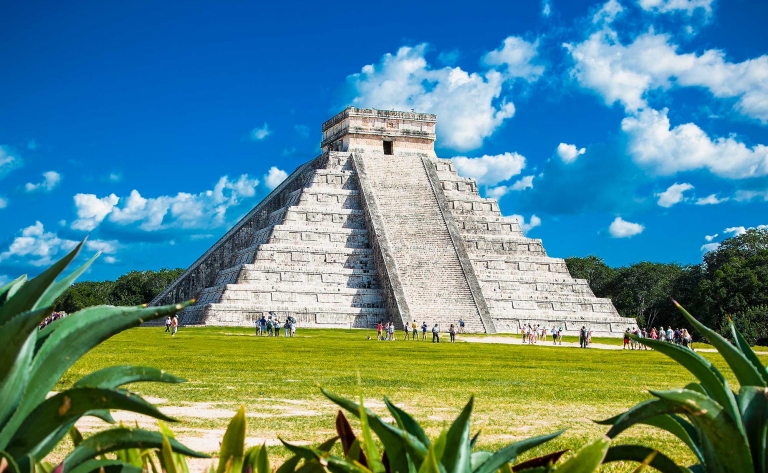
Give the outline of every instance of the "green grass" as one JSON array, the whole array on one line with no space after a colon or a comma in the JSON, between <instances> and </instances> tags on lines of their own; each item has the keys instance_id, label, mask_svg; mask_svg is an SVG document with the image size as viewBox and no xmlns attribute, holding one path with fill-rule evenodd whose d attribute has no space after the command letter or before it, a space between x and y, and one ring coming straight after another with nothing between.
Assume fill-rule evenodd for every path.
<instances>
[{"instance_id":1,"label":"green grass","mask_svg":"<svg viewBox=\"0 0 768 473\"><path fill-rule=\"evenodd\" d=\"M362 393L375 411L384 413L380 400L385 395L423 422L433 436L456 416L472 393L477 397L472 430L482 429L479 447L498 448L514 440L567 428L565 434L536 452L576 447L608 430L590 421L610 417L650 397L645 389L667 389L681 387L694 378L669 359L654 351L621 351L540 346L475 343L383 342L365 339L372 331L346 330L301 330L295 338L255 337L249 328L182 328L175 338L163 333L164 328L141 328L127 331L102 344L75 365L59 384L62 389L87 373L107 366L126 364L155 366L187 379L187 383L176 385L150 383L133 385L132 389L144 395L167 399L162 406L182 406L197 403L217 403L211 407L233 409L244 403L249 414L248 437L318 442L332 436L336 408L319 393L318 385L350 398ZM655 447L684 463L693 462L693 456L675 439L650 428L635 427L618 437L623 442L641 442ZM225 429L228 419L202 419L184 415L173 429ZM724 372L728 371L717 354L704 354ZM297 408L317 415L284 415ZM279 458L286 453L280 449L274 449Z\"/></svg>"}]
</instances>

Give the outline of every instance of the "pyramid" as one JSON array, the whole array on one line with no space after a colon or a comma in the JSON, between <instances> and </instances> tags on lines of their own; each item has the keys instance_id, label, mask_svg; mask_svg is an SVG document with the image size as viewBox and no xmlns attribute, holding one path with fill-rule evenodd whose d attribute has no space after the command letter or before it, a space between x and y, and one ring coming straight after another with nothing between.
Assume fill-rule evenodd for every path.
<instances>
[{"instance_id":1,"label":"pyramid","mask_svg":"<svg viewBox=\"0 0 768 473\"><path fill-rule=\"evenodd\" d=\"M378 322L391 321L399 328L412 322L440 325L443 330L463 319L469 332L491 333L504 332L519 333L523 325L561 326L570 335L586 324L595 335L620 336L626 328L637 326L634 319L620 317L610 300L595 297L585 280L571 278L563 259L548 257L540 240L525 237L517 221L502 216L496 199L480 198L475 180L458 176L452 161L438 158L434 151L436 116L431 114L349 108L322 124L321 155L299 167L149 304L162 305L195 298L197 302L180 313L181 325L250 326L263 315L274 313L283 321L289 314L297 319L299 327L351 328L375 327Z\"/></svg>"}]
</instances>

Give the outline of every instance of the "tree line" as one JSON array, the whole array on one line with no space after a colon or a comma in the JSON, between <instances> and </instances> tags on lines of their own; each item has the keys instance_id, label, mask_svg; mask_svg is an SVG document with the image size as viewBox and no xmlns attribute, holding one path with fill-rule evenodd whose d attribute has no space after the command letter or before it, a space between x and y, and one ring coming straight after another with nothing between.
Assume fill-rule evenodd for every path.
<instances>
[{"instance_id":1,"label":"tree line","mask_svg":"<svg viewBox=\"0 0 768 473\"><path fill-rule=\"evenodd\" d=\"M764 345L768 344L768 229L751 229L744 234L724 240L717 249L706 253L701 263L694 265L643 262L623 267L611 268L600 257L566 258L566 263L572 276L587 280L596 296L610 298L621 315L636 318L641 327L685 327L690 328L672 302L674 298L700 321L729 337L726 318L731 317L750 343Z\"/></svg>"},{"instance_id":2,"label":"tree line","mask_svg":"<svg viewBox=\"0 0 768 473\"><path fill-rule=\"evenodd\" d=\"M87 281L74 283L55 303L54 310L72 313L87 307L99 305L134 306L148 303L184 272L183 268L170 269L164 268L157 271L131 271L121 276L116 281Z\"/></svg>"}]
</instances>

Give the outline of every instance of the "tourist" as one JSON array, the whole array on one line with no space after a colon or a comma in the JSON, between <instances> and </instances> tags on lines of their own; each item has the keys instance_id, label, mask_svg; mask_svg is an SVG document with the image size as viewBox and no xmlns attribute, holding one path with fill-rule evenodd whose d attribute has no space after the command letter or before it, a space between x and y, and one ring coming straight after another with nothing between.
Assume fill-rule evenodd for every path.
<instances>
[{"instance_id":1,"label":"tourist","mask_svg":"<svg viewBox=\"0 0 768 473\"><path fill-rule=\"evenodd\" d=\"M418 328L417 324L414 319L412 323L412 339L413 341L417 341L418 339Z\"/></svg>"},{"instance_id":2,"label":"tourist","mask_svg":"<svg viewBox=\"0 0 768 473\"><path fill-rule=\"evenodd\" d=\"M432 342L435 343L435 342L439 343L439 331L438 324L435 324L433 328L432 329Z\"/></svg>"},{"instance_id":3,"label":"tourist","mask_svg":"<svg viewBox=\"0 0 768 473\"><path fill-rule=\"evenodd\" d=\"M561 325L559 328L558 326L558 344L561 345L562 345L563 329Z\"/></svg>"},{"instance_id":4,"label":"tourist","mask_svg":"<svg viewBox=\"0 0 768 473\"><path fill-rule=\"evenodd\" d=\"M658 339L658 335L656 331L655 327L652 327L650 337L652 340L656 340Z\"/></svg>"},{"instance_id":5,"label":"tourist","mask_svg":"<svg viewBox=\"0 0 768 473\"><path fill-rule=\"evenodd\" d=\"M172 333L172 337L173 335L174 337L177 332L178 324L178 319L175 313L171 321Z\"/></svg>"},{"instance_id":6,"label":"tourist","mask_svg":"<svg viewBox=\"0 0 768 473\"><path fill-rule=\"evenodd\" d=\"M381 321L379 321L377 325L377 340L381 340L382 338L382 333L383 327Z\"/></svg>"},{"instance_id":7,"label":"tourist","mask_svg":"<svg viewBox=\"0 0 768 473\"><path fill-rule=\"evenodd\" d=\"M521 329L522 341L523 343L527 343L527 339L528 335L527 334L526 326L524 323Z\"/></svg>"},{"instance_id":8,"label":"tourist","mask_svg":"<svg viewBox=\"0 0 768 473\"><path fill-rule=\"evenodd\" d=\"M260 332L260 319L256 318L254 321L256 336L259 336Z\"/></svg>"},{"instance_id":9,"label":"tourist","mask_svg":"<svg viewBox=\"0 0 768 473\"><path fill-rule=\"evenodd\" d=\"M282 327L280 322L279 319L276 318L274 322L274 329L275 327L274 335L275 337L279 337L280 331Z\"/></svg>"},{"instance_id":10,"label":"tourist","mask_svg":"<svg viewBox=\"0 0 768 473\"><path fill-rule=\"evenodd\" d=\"M259 335L263 336L266 330L267 325L267 321L265 316L262 313L262 316L259 322Z\"/></svg>"},{"instance_id":11,"label":"tourist","mask_svg":"<svg viewBox=\"0 0 768 473\"><path fill-rule=\"evenodd\" d=\"M171 317L169 316L167 316L165 320L165 324L166 328L165 332L167 333L171 331Z\"/></svg>"},{"instance_id":12,"label":"tourist","mask_svg":"<svg viewBox=\"0 0 768 473\"><path fill-rule=\"evenodd\" d=\"M687 329L683 329L681 333L681 342L683 346L683 347L688 348L689 346L689 338L688 340L689 335L687 331Z\"/></svg>"},{"instance_id":13,"label":"tourist","mask_svg":"<svg viewBox=\"0 0 768 473\"><path fill-rule=\"evenodd\" d=\"M269 336L273 336L273 333L274 323L271 315L270 315L267 320L267 335Z\"/></svg>"},{"instance_id":14,"label":"tourist","mask_svg":"<svg viewBox=\"0 0 768 473\"><path fill-rule=\"evenodd\" d=\"M544 326L542 325L540 328L540 339L544 342L546 342L546 330Z\"/></svg>"},{"instance_id":15,"label":"tourist","mask_svg":"<svg viewBox=\"0 0 768 473\"><path fill-rule=\"evenodd\" d=\"M406 322L404 325L404 329L405 335L404 340L409 340L410 332L410 328L408 324Z\"/></svg>"},{"instance_id":16,"label":"tourist","mask_svg":"<svg viewBox=\"0 0 768 473\"><path fill-rule=\"evenodd\" d=\"M585 326L582 326L579 333L579 337L580 347L582 348L586 348L587 346L587 330ZM625 337L626 339L626 334Z\"/></svg>"},{"instance_id":17,"label":"tourist","mask_svg":"<svg viewBox=\"0 0 768 473\"><path fill-rule=\"evenodd\" d=\"M290 337L294 337L296 329L297 321L295 318L291 317L290 332Z\"/></svg>"},{"instance_id":18,"label":"tourist","mask_svg":"<svg viewBox=\"0 0 768 473\"><path fill-rule=\"evenodd\" d=\"M674 333L670 325L668 328L666 332L667 340L667 342L672 343L674 340Z\"/></svg>"},{"instance_id":19,"label":"tourist","mask_svg":"<svg viewBox=\"0 0 768 473\"><path fill-rule=\"evenodd\" d=\"M451 324L449 330L450 339L450 343L454 343L455 341L456 330L453 324Z\"/></svg>"},{"instance_id":20,"label":"tourist","mask_svg":"<svg viewBox=\"0 0 768 473\"><path fill-rule=\"evenodd\" d=\"M291 316L287 316L284 326L284 335L285 337L289 337L290 331L291 322L292 318Z\"/></svg>"},{"instance_id":21,"label":"tourist","mask_svg":"<svg viewBox=\"0 0 768 473\"><path fill-rule=\"evenodd\" d=\"M553 343L553 345L556 345L557 343L557 328L554 326L553 326L551 331Z\"/></svg>"},{"instance_id":22,"label":"tourist","mask_svg":"<svg viewBox=\"0 0 768 473\"><path fill-rule=\"evenodd\" d=\"M459 333L464 333L465 325L463 318L460 318L458 322L459 324Z\"/></svg>"},{"instance_id":23,"label":"tourist","mask_svg":"<svg viewBox=\"0 0 768 473\"><path fill-rule=\"evenodd\" d=\"M428 327L426 321L424 321L422 325L422 341L425 341L426 339L426 335Z\"/></svg>"},{"instance_id":24,"label":"tourist","mask_svg":"<svg viewBox=\"0 0 768 473\"><path fill-rule=\"evenodd\" d=\"M627 328L624 333L623 338L623 350L625 350L629 348L630 341L629 336L630 330L631 329Z\"/></svg>"},{"instance_id":25,"label":"tourist","mask_svg":"<svg viewBox=\"0 0 768 473\"><path fill-rule=\"evenodd\" d=\"M395 340L394 333L395 328L393 322L390 322L389 325L389 339L390 341L394 341Z\"/></svg>"}]
</instances>

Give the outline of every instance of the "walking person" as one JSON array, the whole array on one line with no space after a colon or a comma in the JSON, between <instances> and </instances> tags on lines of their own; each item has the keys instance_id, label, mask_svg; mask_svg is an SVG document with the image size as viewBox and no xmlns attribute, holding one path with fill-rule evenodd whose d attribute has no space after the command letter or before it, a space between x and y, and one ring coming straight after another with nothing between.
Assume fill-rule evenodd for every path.
<instances>
[{"instance_id":1,"label":"walking person","mask_svg":"<svg viewBox=\"0 0 768 473\"><path fill-rule=\"evenodd\" d=\"M432 329L432 342L435 343L435 342L439 343L439 331L438 324L435 324L433 328Z\"/></svg>"},{"instance_id":2,"label":"walking person","mask_svg":"<svg viewBox=\"0 0 768 473\"><path fill-rule=\"evenodd\" d=\"M450 343L454 343L455 341L456 330L453 324L451 324L449 330L450 339Z\"/></svg>"},{"instance_id":3,"label":"walking person","mask_svg":"<svg viewBox=\"0 0 768 473\"><path fill-rule=\"evenodd\" d=\"M424 321L422 325L422 341L425 341L426 339L426 335L428 327L426 321Z\"/></svg>"},{"instance_id":4,"label":"walking person","mask_svg":"<svg viewBox=\"0 0 768 473\"><path fill-rule=\"evenodd\" d=\"M553 343L553 345L556 345L557 343L557 328L554 326L553 326L551 331Z\"/></svg>"},{"instance_id":5,"label":"walking person","mask_svg":"<svg viewBox=\"0 0 768 473\"><path fill-rule=\"evenodd\" d=\"M288 316L284 325L284 335L285 337L289 337L290 329L292 318L291 316Z\"/></svg>"},{"instance_id":6,"label":"walking person","mask_svg":"<svg viewBox=\"0 0 768 473\"><path fill-rule=\"evenodd\" d=\"M395 340L394 333L394 328L395 330L394 324L395 323L391 322L389 324L389 339L390 341L394 341Z\"/></svg>"},{"instance_id":7,"label":"walking person","mask_svg":"<svg viewBox=\"0 0 768 473\"><path fill-rule=\"evenodd\" d=\"M167 333L171 331L171 320L170 316L167 316L165 320L165 324L166 328L165 332Z\"/></svg>"},{"instance_id":8,"label":"walking person","mask_svg":"<svg viewBox=\"0 0 768 473\"><path fill-rule=\"evenodd\" d=\"M281 328L282 328L280 321L276 318L274 322L275 328L274 336L277 337L279 337Z\"/></svg>"},{"instance_id":9,"label":"walking person","mask_svg":"<svg viewBox=\"0 0 768 473\"><path fill-rule=\"evenodd\" d=\"M586 348L587 344L587 330L585 326L582 326L582 327L579 332L579 336L580 348Z\"/></svg>"},{"instance_id":10,"label":"walking person","mask_svg":"<svg viewBox=\"0 0 768 473\"><path fill-rule=\"evenodd\" d=\"M558 344L561 345L562 345L563 330L562 326L558 327Z\"/></svg>"},{"instance_id":11,"label":"walking person","mask_svg":"<svg viewBox=\"0 0 768 473\"><path fill-rule=\"evenodd\" d=\"M417 324L414 319L412 323L412 339L413 341L417 341L418 339L418 328Z\"/></svg>"},{"instance_id":12,"label":"walking person","mask_svg":"<svg viewBox=\"0 0 768 473\"><path fill-rule=\"evenodd\" d=\"M409 340L410 334L410 328L406 322L404 325L404 331L405 333L404 340Z\"/></svg>"},{"instance_id":13,"label":"walking person","mask_svg":"<svg viewBox=\"0 0 768 473\"><path fill-rule=\"evenodd\" d=\"M178 319L176 315L174 315L171 321L172 332L172 336L175 336L176 332L177 334L178 323Z\"/></svg>"},{"instance_id":14,"label":"walking person","mask_svg":"<svg viewBox=\"0 0 768 473\"><path fill-rule=\"evenodd\" d=\"M382 338L382 333L383 327L381 322L379 321L377 325L377 340L381 340Z\"/></svg>"},{"instance_id":15,"label":"walking person","mask_svg":"<svg viewBox=\"0 0 768 473\"><path fill-rule=\"evenodd\" d=\"M266 318L263 314L259 322L259 336L263 336L266 330L267 323Z\"/></svg>"},{"instance_id":16,"label":"walking person","mask_svg":"<svg viewBox=\"0 0 768 473\"><path fill-rule=\"evenodd\" d=\"M465 323L463 319L464 318L460 318L458 322L459 324L459 333L461 333L463 334L465 330Z\"/></svg>"}]
</instances>

